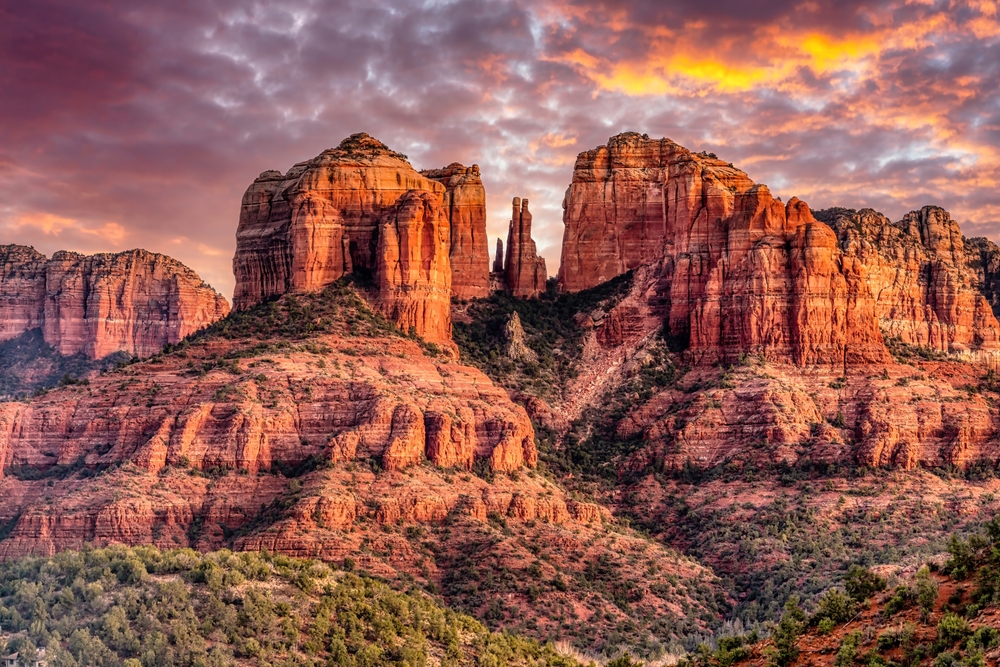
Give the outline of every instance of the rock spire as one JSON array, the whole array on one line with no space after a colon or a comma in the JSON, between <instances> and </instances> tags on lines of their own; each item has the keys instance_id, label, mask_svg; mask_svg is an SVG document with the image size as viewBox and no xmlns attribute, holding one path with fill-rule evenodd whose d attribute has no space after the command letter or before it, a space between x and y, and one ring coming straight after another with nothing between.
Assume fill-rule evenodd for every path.
<instances>
[{"instance_id":1,"label":"rock spire","mask_svg":"<svg viewBox=\"0 0 1000 667\"><path fill-rule=\"evenodd\" d=\"M544 258L538 256L535 242L531 236L531 227L532 217L528 207L528 200L514 197L512 204L512 216L509 227L504 270L506 286L511 293L519 297L533 297L544 291L547 278L547 273Z\"/></svg>"}]
</instances>

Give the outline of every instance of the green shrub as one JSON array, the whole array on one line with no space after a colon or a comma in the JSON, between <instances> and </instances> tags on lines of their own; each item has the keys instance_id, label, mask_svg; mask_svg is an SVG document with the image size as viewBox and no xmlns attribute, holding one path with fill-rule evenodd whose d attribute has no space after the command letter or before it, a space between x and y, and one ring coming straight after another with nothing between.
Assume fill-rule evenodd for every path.
<instances>
[{"instance_id":1,"label":"green shrub","mask_svg":"<svg viewBox=\"0 0 1000 667\"><path fill-rule=\"evenodd\" d=\"M867 600L877 593L885 590L887 583L885 578L857 564L851 564L845 582L845 589L850 597L859 602Z\"/></svg>"},{"instance_id":2,"label":"green shrub","mask_svg":"<svg viewBox=\"0 0 1000 667\"><path fill-rule=\"evenodd\" d=\"M853 662L856 656L861 640L860 632L854 631L844 637L835 657L834 663L835 667L849 667Z\"/></svg>"},{"instance_id":3,"label":"green shrub","mask_svg":"<svg viewBox=\"0 0 1000 667\"><path fill-rule=\"evenodd\" d=\"M857 613L857 602L853 599L838 589L830 589L818 600L818 607L812 619L812 623L818 623L826 618L836 624L846 623Z\"/></svg>"},{"instance_id":4,"label":"green shrub","mask_svg":"<svg viewBox=\"0 0 1000 667\"><path fill-rule=\"evenodd\" d=\"M947 648L953 646L959 641L967 637L971 632L967 621L962 617L950 612L948 612L942 617L937 626L937 642L941 648Z\"/></svg>"}]
</instances>

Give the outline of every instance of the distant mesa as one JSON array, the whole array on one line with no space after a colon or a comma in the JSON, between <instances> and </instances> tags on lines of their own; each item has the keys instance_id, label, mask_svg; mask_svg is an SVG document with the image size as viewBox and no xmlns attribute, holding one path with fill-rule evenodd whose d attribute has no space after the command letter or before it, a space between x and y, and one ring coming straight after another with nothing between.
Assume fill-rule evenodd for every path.
<instances>
[{"instance_id":1,"label":"distant mesa","mask_svg":"<svg viewBox=\"0 0 1000 667\"><path fill-rule=\"evenodd\" d=\"M0 342L13 339L31 330L41 329L45 342L62 355L82 354L92 359L100 359L119 351L139 356L148 356L225 316L230 311L228 302L187 266L169 257L139 249L119 253L90 255L61 251L48 258L27 246L0 246Z\"/></svg>"}]
</instances>

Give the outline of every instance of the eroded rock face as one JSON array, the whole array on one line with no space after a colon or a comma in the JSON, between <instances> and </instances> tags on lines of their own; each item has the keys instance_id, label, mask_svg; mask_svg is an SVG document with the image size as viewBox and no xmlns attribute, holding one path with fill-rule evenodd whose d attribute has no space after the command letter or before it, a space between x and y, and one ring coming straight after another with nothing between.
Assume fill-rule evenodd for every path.
<instances>
[{"instance_id":1,"label":"eroded rock face","mask_svg":"<svg viewBox=\"0 0 1000 667\"><path fill-rule=\"evenodd\" d=\"M84 354L96 360L118 351L141 356L154 354L167 344L176 343L189 334L225 316L230 309L226 300L205 283L190 269L172 258L138 249L114 254L85 255L68 252L56 252L50 260L30 248L3 245L0 249L0 341L13 338L30 329L41 328L46 342L63 355Z\"/></svg>"},{"instance_id":2,"label":"eroded rock face","mask_svg":"<svg viewBox=\"0 0 1000 667\"><path fill-rule=\"evenodd\" d=\"M978 278L965 267L967 257L958 228L943 210L929 207L894 224L869 211L831 227L815 219L807 204L794 198L785 205L763 185L753 183L743 172L711 155L693 153L667 139L653 140L634 132L611 137L607 145L580 154L564 204L565 233L559 279L562 290L586 289L637 267L655 267L653 279L644 286L648 296L635 313L611 313L619 333L629 327L628 320L658 314L666 320L665 334L697 364L732 363L744 355L761 355L768 360L805 365L842 365L884 363L890 359L881 330L910 342L943 350L994 349L1000 328L986 301L973 290ZM620 334L609 330L602 340L615 345Z\"/></svg>"},{"instance_id":3,"label":"eroded rock face","mask_svg":"<svg viewBox=\"0 0 1000 667\"><path fill-rule=\"evenodd\" d=\"M416 343L402 338L366 339L366 356L359 357L354 339L322 336L312 347L321 353L300 352L283 359L270 359L240 379L227 372L214 372L201 379L187 364L201 355L176 356L149 368L157 372L138 376L109 373L93 379L89 388L74 392L54 392L52 397L29 403L0 403L0 459L5 465L42 467L73 464L82 457L90 465L128 461L155 474L165 466L186 464L198 469L256 470L269 469L278 462L296 466L311 456L337 461L377 458L385 470L399 470L429 459L443 465L470 468L475 457L490 460L495 471L512 471L537 462L533 429L526 413L477 370L425 356ZM213 343L200 348L210 359L230 348Z\"/></svg>"},{"instance_id":4,"label":"eroded rock face","mask_svg":"<svg viewBox=\"0 0 1000 667\"><path fill-rule=\"evenodd\" d=\"M441 274L428 278L436 291L446 282L459 298L485 295L489 290L488 259L485 226L485 195L477 166L468 169L456 163L444 169L418 173L405 158L366 134L356 134L313 159L296 165L285 174L275 171L264 172L244 194L234 261L235 285L234 306L243 309L267 297L292 292L314 291L354 272L379 277L379 286L390 290L375 299L391 318L399 314L398 324L434 341L449 337L450 322L440 322L438 317L414 312L423 309L407 281L415 276L397 276L405 282L395 283L396 268L382 266L383 260L393 261L397 251L401 258L422 258L424 272ZM444 241L444 255L437 251L430 255L424 237L405 234L383 241L381 232L399 226L399 214L414 214L418 198L434 213L420 222L435 247ZM399 303L402 291L410 292L405 307ZM437 305L429 303L425 308L437 312ZM380 282L389 275L389 283Z\"/></svg>"},{"instance_id":5,"label":"eroded rock face","mask_svg":"<svg viewBox=\"0 0 1000 667\"><path fill-rule=\"evenodd\" d=\"M868 209L837 216L833 222L845 259L850 258L863 269L866 279L878 293L877 312L880 325L887 336L898 338L905 343L927 347L944 352L964 352L971 349L992 350L997 348L1000 327L985 296L978 290L983 281L968 266L969 259L959 227L945 210L928 205L919 211L909 212L899 223L890 223L881 213Z\"/></svg>"},{"instance_id":6,"label":"eroded rock face","mask_svg":"<svg viewBox=\"0 0 1000 667\"><path fill-rule=\"evenodd\" d=\"M376 308L406 331L413 329L429 341L451 342L450 302L452 273L449 260L449 223L439 197L432 192L408 191L384 217L378 235Z\"/></svg>"},{"instance_id":7,"label":"eroded rock face","mask_svg":"<svg viewBox=\"0 0 1000 667\"><path fill-rule=\"evenodd\" d=\"M547 272L544 258L538 256L536 245L531 236L532 217L528 207L528 200L515 197L512 203L512 216L509 227L504 268L504 276L507 289L515 296L527 298L535 296L544 291L547 278Z\"/></svg>"},{"instance_id":8,"label":"eroded rock face","mask_svg":"<svg viewBox=\"0 0 1000 667\"><path fill-rule=\"evenodd\" d=\"M458 299L485 298L489 293L489 252L486 225L486 197L478 164L468 168L456 162L442 169L424 170L421 174L444 185L446 189L444 200L444 210L450 226L450 257L452 274L451 293Z\"/></svg>"}]
</instances>

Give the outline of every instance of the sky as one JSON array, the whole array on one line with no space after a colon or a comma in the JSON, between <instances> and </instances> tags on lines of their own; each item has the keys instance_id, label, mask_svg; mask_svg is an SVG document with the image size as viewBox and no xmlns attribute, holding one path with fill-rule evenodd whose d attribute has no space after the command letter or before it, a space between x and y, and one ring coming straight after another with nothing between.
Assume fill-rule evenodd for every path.
<instances>
[{"instance_id":1,"label":"sky","mask_svg":"<svg viewBox=\"0 0 1000 667\"><path fill-rule=\"evenodd\" d=\"M796 195L816 209L832 206L874 207L893 219L929 203L947 207L967 235L1000 239L1000 31L997 1L798 2L781 0L293 0L246 2L231 0L0 0L0 242L32 245L41 251L111 252L141 247L180 259L228 297L234 288L231 267L242 192L262 170L286 169L363 130L407 155L418 170L457 162L480 165L487 193L490 238L506 233L512 196L531 198L535 238L552 274L557 272L562 231L561 204L577 155L628 129L671 139L693 150L715 152L785 199Z\"/></svg>"}]
</instances>

